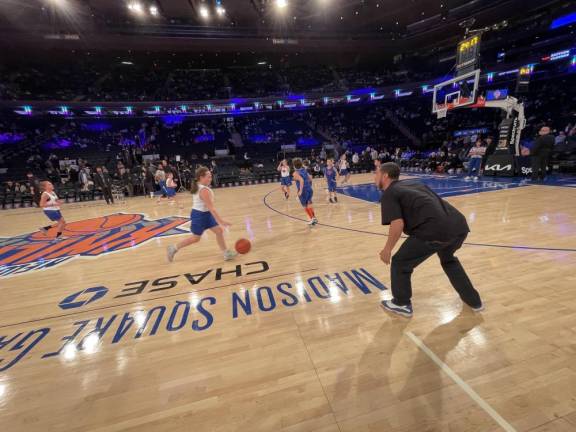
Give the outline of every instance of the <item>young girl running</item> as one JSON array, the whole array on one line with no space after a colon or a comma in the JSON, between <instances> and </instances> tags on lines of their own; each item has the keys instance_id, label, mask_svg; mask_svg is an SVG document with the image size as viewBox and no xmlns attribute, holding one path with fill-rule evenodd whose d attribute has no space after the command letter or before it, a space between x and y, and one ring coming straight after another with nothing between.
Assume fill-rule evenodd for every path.
<instances>
[{"instance_id":1,"label":"young girl running","mask_svg":"<svg viewBox=\"0 0 576 432\"><path fill-rule=\"evenodd\" d=\"M335 168L333 159L328 159L326 168L324 170L324 175L326 179L329 195L329 203L336 203L338 202L336 194L337 180L337 173Z\"/></svg>"},{"instance_id":2,"label":"young girl running","mask_svg":"<svg viewBox=\"0 0 576 432\"><path fill-rule=\"evenodd\" d=\"M232 225L220 217L214 205L214 194L212 190L209 186L212 181L212 174L208 168L204 167L199 167L195 173L195 178L192 184L191 191L193 195L193 207L191 213L191 231L193 235L175 245L170 245L167 250L168 260L172 262L177 252L181 249L200 241L202 234L209 229L215 234L218 245L221 250L226 261L233 259L237 254L236 252L228 249L224 237L224 228Z\"/></svg>"},{"instance_id":3,"label":"young girl running","mask_svg":"<svg viewBox=\"0 0 576 432\"><path fill-rule=\"evenodd\" d=\"M56 239L62 238L62 233L65 227L66 223L61 213L60 208L61 202L54 191L54 187L52 183L48 181L44 181L41 185L43 191L40 200L39 206L43 209L44 213L51 221L56 222ZM48 230L53 226L49 225L40 229L46 235L48 234Z\"/></svg>"},{"instance_id":4,"label":"young girl running","mask_svg":"<svg viewBox=\"0 0 576 432\"><path fill-rule=\"evenodd\" d=\"M277 169L281 175L281 187L286 199L288 199L290 195L290 187L292 184L292 180L290 174L290 168L288 164L286 159L283 159L280 163Z\"/></svg>"},{"instance_id":5,"label":"young girl running","mask_svg":"<svg viewBox=\"0 0 576 432\"><path fill-rule=\"evenodd\" d=\"M309 218L308 224L311 226L317 225L318 221L313 210L312 203L313 192L312 185L312 179L304 167L301 159L298 158L293 160L293 163L295 170L293 177L295 181L298 193L299 199Z\"/></svg>"},{"instance_id":6,"label":"young girl running","mask_svg":"<svg viewBox=\"0 0 576 432\"><path fill-rule=\"evenodd\" d=\"M346 158L346 154L342 154L339 161L339 175L340 177L344 177L344 179L341 184L344 184L348 182L350 177L350 174L348 170L348 163Z\"/></svg>"}]
</instances>

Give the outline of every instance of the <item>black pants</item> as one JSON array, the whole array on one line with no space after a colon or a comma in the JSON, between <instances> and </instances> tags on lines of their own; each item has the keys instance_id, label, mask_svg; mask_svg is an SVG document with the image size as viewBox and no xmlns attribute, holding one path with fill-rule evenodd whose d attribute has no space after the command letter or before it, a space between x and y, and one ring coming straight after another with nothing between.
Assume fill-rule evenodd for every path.
<instances>
[{"instance_id":1,"label":"black pants","mask_svg":"<svg viewBox=\"0 0 576 432\"><path fill-rule=\"evenodd\" d=\"M411 276L414 268L434 254L438 254L443 269L454 288L458 293L463 302L472 307L480 307L482 303L479 294L474 288L463 267L454 254L462 245L468 234L464 234L447 243L428 242L412 237L408 238L394 255L391 261L391 280L394 303L401 305L410 305L412 295Z\"/></svg>"},{"instance_id":2,"label":"black pants","mask_svg":"<svg viewBox=\"0 0 576 432\"><path fill-rule=\"evenodd\" d=\"M112 194L111 187L103 187L102 190L103 197L104 197L107 203L107 204L114 203L113 195Z\"/></svg>"},{"instance_id":3,"label":"black pants","mask_svg":"<svg viewBox=\"0 0 576 432\"><path fill-rule=\"evenodd\" d=\"M536 180L539 178L543 180L546 177L549 156L546 154L542 155L535 155L531 157L532 175L531 174L532 180Z\"/></svg>"}]
</instances>

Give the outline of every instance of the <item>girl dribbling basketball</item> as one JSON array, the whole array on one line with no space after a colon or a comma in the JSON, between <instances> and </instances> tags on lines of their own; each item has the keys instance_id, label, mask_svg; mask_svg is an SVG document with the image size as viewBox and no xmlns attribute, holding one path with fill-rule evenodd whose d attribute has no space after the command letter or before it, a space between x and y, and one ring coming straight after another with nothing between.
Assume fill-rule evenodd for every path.
<instances>
[{"instance_id":1,"label":"girl dribbling basketball","mask_svg":"<svg viewBox=\"0 0 576 432\"><path fill-rule=\"evenodd\" d=\"M193 197L193 206L190 219L192 236L182 241L175 245L170 245L167 250L168 260L172 262L177 252L181 249L200 241L202 235L206 230L210 230L215 234L218 245L221 250L226 261L233 259L237 254L236 252L228 249L224 237L224 228L229 227L231 224L221 218L214 205L214 194L212 190L209 186L212 181L212 174L208 168L201 167L196 170L194 179L191 190Z\"/></svg>"}]
</instances>

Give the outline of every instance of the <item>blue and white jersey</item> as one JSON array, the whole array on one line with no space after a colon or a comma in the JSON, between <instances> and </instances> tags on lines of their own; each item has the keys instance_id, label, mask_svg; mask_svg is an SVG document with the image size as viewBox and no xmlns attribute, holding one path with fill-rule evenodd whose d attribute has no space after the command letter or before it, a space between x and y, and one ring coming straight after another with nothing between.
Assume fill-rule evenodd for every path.
<instances>
[{"instance_id":1,"label":"blue and white jersey","mask_svg":"<svg viewBox=\"0 0 576 432\"><path fill-rule=\"evenodd\" d=\"M201 184L198 184L198 191L194 194L193 195L193 210L194 210L202 212L209 212L209 210L204 201L200 195L200 193L203 189L207 189L209 192L211 196L213 203L214 201L214 194L211 188L208 187Z\"/></svg>"},{"instance_id":2,"label":"blue and white jersey","mask_svg":"<svg viewBox=\"0 0 576 432\"><path fill-rule=\"evenodd\" d=\"M44 195L45 193L48 198L46 202L46 205L43 210L46 211L58 211L60 210L60 206L58 204L58 197L55 192L50 192L44 191L43 193Z\"/></svg>"}]
</instances>

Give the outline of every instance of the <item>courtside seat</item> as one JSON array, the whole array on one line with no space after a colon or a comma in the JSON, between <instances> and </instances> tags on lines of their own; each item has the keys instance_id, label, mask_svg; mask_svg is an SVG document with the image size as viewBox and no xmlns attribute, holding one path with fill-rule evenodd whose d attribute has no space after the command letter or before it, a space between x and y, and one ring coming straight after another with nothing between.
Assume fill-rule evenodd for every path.
<instances>
[{"instance_id":1,"label":"courtside seat","mask_svg":"<svg viewBox=\"0 0 576 432\"><path fill-rule=\"evenodd\" d=\"M233 184L240 181L240 170L235 166L224 166L219 168L218 175L218 186L226 185L229 184Z\"/></svg>"}]
</instances>

